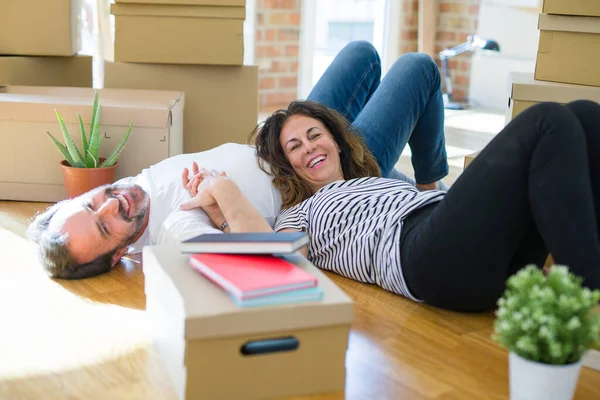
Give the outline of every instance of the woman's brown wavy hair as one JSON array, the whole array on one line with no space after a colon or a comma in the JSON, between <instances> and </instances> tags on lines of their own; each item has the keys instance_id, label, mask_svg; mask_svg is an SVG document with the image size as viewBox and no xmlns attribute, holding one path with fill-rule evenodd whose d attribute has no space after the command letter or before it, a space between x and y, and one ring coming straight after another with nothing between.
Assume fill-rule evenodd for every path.
<instances>
[{"instance_id":1,"label":"woman's brown wavy hair","mask_svg":"<svg viewBox=\"0 0 600 400\"><path fill-rule=\"evenodd\" d=\"M344 179L350 179L373 176L380 176L380 170L374 157L367 147L363 139L343 116L336 111L320 104L310 101L293 101L288 108L276 111L261 124L256 127L250 135L249 141L256 146L259 166L265 172L274 177L273 184L280 191L282 198L282 208L289 208L309 198L313 194L310 186L298 176L290 164L280 143L280 136L282 129L289 118L295 115L302 115L319 120L328 130L341 150L340 157Z\"/></svg>"}]
</instances>

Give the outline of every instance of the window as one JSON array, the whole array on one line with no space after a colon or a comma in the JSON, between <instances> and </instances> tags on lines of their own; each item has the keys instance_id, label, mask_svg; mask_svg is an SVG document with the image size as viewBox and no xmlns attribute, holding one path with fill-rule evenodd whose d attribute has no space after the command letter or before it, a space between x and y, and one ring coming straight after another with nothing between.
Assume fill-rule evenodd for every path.
<instances>
[{"instance_id":1,"label":"window","mask_svg":"<svg viewBox=\"0 0 600 400\"><path fill-rule=\"evenodd\" d=\"M330 64L337 53L349 42L357 40L366 40L372 43L379 53L385 66L386 56L395 59L395 33L390 31L390 27L396 26L400 15L400 2L385 0L302 0L302 8L298 98L305 98L320 78Z\"/></svg>"},{"instance_id":2,"label":"window","mask_svg":"<svg viewBox=\"0 0 600 400\"><path fill-rule=\"evenodd\" d=\"M374 22L352 21L330 21L328 26L327 45L325 52L334 56L349 42L357 40L366 40L373 43L374 33Z\"/></svg>"}]
</instances>

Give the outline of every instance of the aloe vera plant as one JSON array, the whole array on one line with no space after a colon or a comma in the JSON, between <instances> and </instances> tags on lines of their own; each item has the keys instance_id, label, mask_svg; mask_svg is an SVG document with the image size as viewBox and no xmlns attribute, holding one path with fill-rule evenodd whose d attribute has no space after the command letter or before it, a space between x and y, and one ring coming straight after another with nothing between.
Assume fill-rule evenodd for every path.
<instances>
[{"instance_id":1,"label":"aloe vera plant","mask_svg":"<svg viewBox=\"0 0 600 400\"><path fill-rule=\"evenodd\" d=\"M131 121L128 130L118 146L102 163L99 163L99 151L103 136L99 135L100 115L100 105L97 91L95 91L92 114L89 131L89 136L86 135L85 126L80 114L77 112L80 130L82 146L81 150L75 145L64 121L60 114L55 109L55 113L59 123L65 143L64 145L48 132L47 133L51 139L63 155L71 167L82 168L100 168L109 167L115 164L129 137L133 126L133 118Z\"/></svg>"}]
</instances>

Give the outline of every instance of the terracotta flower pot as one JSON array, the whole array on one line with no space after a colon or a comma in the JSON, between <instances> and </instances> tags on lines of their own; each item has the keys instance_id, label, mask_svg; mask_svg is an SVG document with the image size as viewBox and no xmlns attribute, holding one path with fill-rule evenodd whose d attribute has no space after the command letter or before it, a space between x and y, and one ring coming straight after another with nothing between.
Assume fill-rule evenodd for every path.
<instances>
[{"instance_id":1,"label":"terracotta flower pot","mask_svg":"<svg viewBox=\"0 0 600 400\"><path fill-rule=\"evenodd\" d=\"M73 198L78 196L100 186L113 183L115 180L115 171L118 163L116 163L112 166L103 168L79 168L71 167L65 159L61 163L65 186L67 192L68 198ZM104 158L100 158L100 163L104 161Z\"/></svg>"}]
</instances>

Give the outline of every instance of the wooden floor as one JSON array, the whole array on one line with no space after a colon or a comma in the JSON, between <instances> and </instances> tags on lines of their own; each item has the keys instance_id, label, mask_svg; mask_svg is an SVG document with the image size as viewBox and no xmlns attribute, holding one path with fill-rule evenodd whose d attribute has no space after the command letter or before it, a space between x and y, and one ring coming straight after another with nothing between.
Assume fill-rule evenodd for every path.
<instances>
[{"instance_id":1,"label":"wooden floor","mask_svg":"<svg viewBox=\"0 0 600 400\"><path fill-rule=\"evenodd\" d=\"M148 400L177 398L153 346L145 316L144 278L139 260L125 261L108 275L81 281L52 281L44 275L24 234L29 218L48 204L39 203L0 202L0 305L0 324L0 399L138 399ZM332 274L327 274L355 300L355 313L347 356L347 384L344 392L311 396L312 400L347 399L443 399L508 399L508 376L507 353L491 341L493 315L489 313L471 315L448 312L412 302L374 287L354 282ZM460 173L461 152L468 153L486 141L485 136L469 139L470 132L458 132L448 140L453 167L449 183ZM575 399L600 399L600 372L582 368Z\"/></svg>"}]
</instances>

